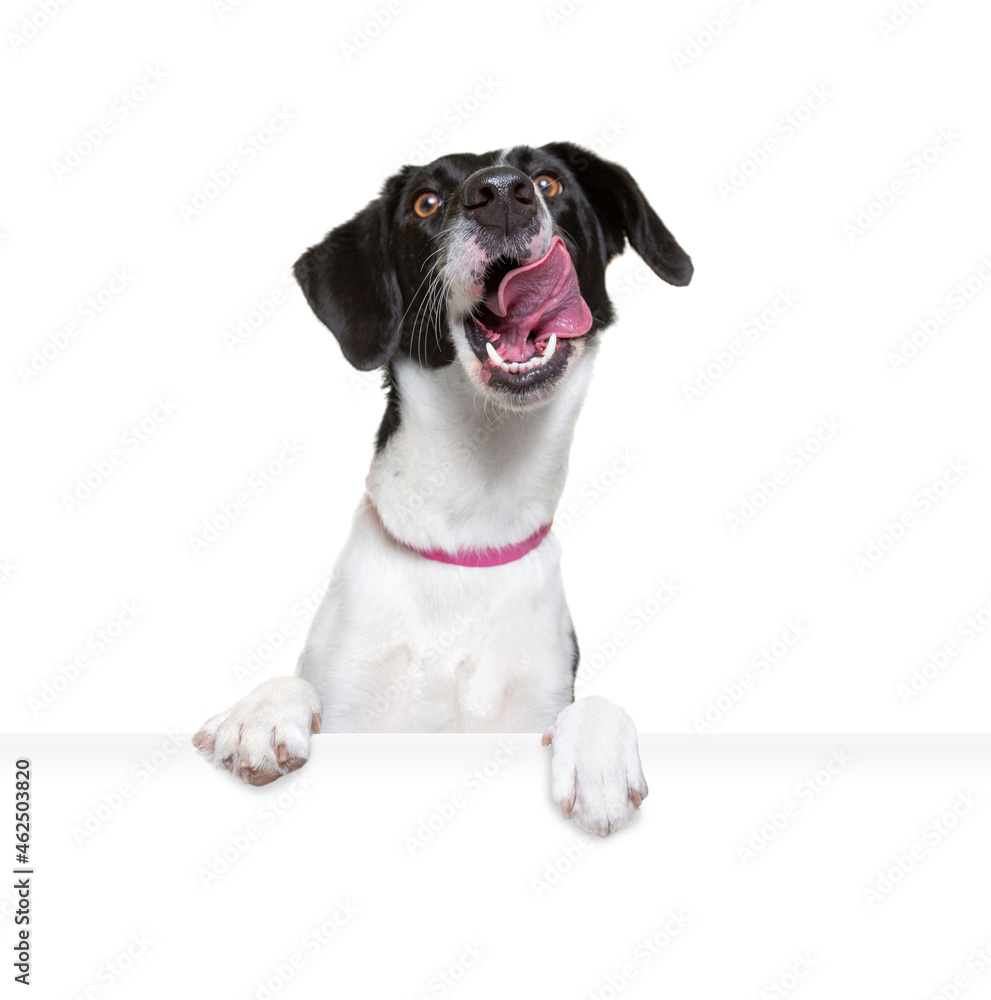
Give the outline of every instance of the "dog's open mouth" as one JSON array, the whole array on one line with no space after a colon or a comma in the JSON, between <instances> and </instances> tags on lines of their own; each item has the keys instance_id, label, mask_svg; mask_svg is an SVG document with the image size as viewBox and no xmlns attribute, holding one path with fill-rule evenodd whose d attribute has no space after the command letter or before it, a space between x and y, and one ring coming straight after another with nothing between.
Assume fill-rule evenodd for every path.
<instances>
[{"instance_id":1,"label":"dog's open mouth","mask_svg":"<svg viewBox=\"0 0 991 1000\"><path fill-rule=\"evenodd\" d=\"M564 369L571 352L570 338L580 337L592 328L592 316L580 293L573 264L562 239L555 235L547 253L539 260L520 266L517 260L502 258L491 263L486 273L484 294L476 310L465 322L469 345L482 363L482 379L487 383L510 389L524 389L553 377Z\"/></svg>"}]
</instances>

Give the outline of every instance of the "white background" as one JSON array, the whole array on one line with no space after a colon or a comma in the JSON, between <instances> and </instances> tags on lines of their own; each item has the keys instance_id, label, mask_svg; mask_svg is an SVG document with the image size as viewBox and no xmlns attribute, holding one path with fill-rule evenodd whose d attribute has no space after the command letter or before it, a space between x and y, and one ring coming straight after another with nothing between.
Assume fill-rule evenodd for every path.
<instances>
[{"instance_id":1,"label":"white background","mask_svg":"<svg viewBox=\"0 0 991 1000\"><path fill-rule=\"evenodd\" d=\"M801 994L925 995L991 935L959 908L952 876L979 878L977 819L957 836L953 871L934 860L898 903L870 912L857 894L974 776L972 744L884 741L822 825L791 841L796 856L744 874L731 854L740 838L848 734L987 733L989 638L957 630L990 604L988 266L987 10L975 1L931 0L885 30L891 4L681 3L502 4L477 11L447 1L401 0L381 29L385 5L189 1L150 8L122 2L66 5L29 39L23 18L45 20L40 3L7 5L0 76L6 107L0 242L2 293L0 580L4 692L0 728L9 732L94 734L94 738L17 740L6 756L38 752L39 839L48 860L47 919L78 890L82 901L47 942L46 976L71 936L86 959L57 984L68 997L147 920L130 909L142 886L162 925L239 965L223 995L253 995L251 983L293 946L330 901L352 894L403 919L348 929L367 963L386 964L385 938L406 943L387 988L414 997L474 934L463 914L503 919L534 901L527 879L578 835L546 805L546 757L529 750L512 765L532 796L507 783L418 870L401 859L402 838L491 746L487 739L451 741L435 760L422 741L316 740L328 793L308 793L309 825L286 823L262 871L202 900L194 867L249 820L261 799L205 770L183 744L129 812L82 855L69 829L170 732L188 734L263 678L292 671L310 614L359 499L383 402L375 377L353 373L286 275L298 253L371 199L386 176L410 157L569 139L626 165L697 265L690 288L664 286L628 251L609 271L619 322L608 331L576 438L568 488L557 520L569 598L591 679L579 687L626 704L643 732L685 735L643 746L652 795L637 828L602 846L542 917L529 910L490 970L524 950L532 977L502 983L596 991L670 906L709 913L666 984L686 996L712 996L715 982L753 997L803 949L827 951L839 926L838 969L862 948L877 979L810 977ZM291 441L303 450L215 543L196 556L188 540ZM796 620L808 633L699 739L692 724ZM70 512L64 498L115 449L127 460ZM958 649L907 704L896 688L951 641ZM789 479L742 528L727 518L781 469ZM684 390L736 340L745 348L693 403ZM916 520L869 570L855 563L904 512ZM814 745L780 739L755 759L732 734L822 734ZM840 428L800 470L788 458L826 419ZM128 433L163 400L176 409L133 451ZM794 301L754 343L745 329L784 292ZM304 867L338 837L355 870ZM85 303L123 270L127 285L88 323ZM100 654L98 634L130 603L141 611ZM29 376L24 371L74 321L78 332ZM647 603L665 580L681 592L653 616ZM890 356L913 333L923 346L895 371ZM229 341L259 307L270 314L234 349ZM422 771L391 773L392 762L421 753ZM132 995L153 996L152 958ZM920 329L942 307L948 320L929 339ZM190 218L181 209L207 190L217 194ZM939 483L951 461L967 469L957 484ZM915 503L926 488L941 494L928 513ZM593 925L602 945L574 953ZM88 665L51 686L81 654ZM953 288L974 278L962 308ZM209 187L235 161L224 188Z\"/></svg>"}]
</instances>

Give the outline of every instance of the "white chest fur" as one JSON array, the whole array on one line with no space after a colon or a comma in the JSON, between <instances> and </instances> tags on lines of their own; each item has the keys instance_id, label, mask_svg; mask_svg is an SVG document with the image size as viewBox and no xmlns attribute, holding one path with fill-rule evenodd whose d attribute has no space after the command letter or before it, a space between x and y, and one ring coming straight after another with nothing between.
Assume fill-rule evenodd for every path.
<instances>
[{"instance_id":1,"label":"white chest fur","mask_svg":"<svg viewBox=\"0 0 991 1000\"><path fill-rule=\"evenodd\" d=\"M332 583L312 625L297 673L314 684L324 704L323 731L536 731L546 728L572 699L573 639L559 568L560 547L552 534L524 558L500 567L468 568L427 560L394 539L422 548L458 549L505 545L520 541L551 519L566 480L568 451L593 360L587 356L544 407L518 413L484 406L455 365L431 370L400 361L395 369L401 401L401 424L374 462L367 482L369 497L357 511L348 541L337 562Z\"/></svg>"}]
</instances>

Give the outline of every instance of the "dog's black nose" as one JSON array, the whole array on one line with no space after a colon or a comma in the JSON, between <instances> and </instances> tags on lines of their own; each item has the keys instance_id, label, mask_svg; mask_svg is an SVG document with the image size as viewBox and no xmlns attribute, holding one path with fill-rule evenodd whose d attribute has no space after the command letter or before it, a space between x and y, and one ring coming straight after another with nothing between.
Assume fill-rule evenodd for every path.
<instances>
[{"instance_id":1,"label":"dog's black nose","mask_svg":"<svg viewBox=\"0 0 991 1000\"><path fill-rule=\"evenodd\" d=\"M479 170L465 181L462 196L462 202L467 214L481 225L505 232L507 236L524 227L535 217L537 210L537 199L532 179L521 171L506 164Z\"/></svg>"}]
</instances>

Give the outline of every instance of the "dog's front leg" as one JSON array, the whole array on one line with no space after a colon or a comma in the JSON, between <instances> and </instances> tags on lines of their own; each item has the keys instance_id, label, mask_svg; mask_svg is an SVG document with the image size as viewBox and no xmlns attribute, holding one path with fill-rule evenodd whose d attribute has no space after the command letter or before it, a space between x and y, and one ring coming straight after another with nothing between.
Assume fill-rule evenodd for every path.
<instances>
[{"instance_id":1,"label":"dog's front leg","mask_svg":"<svg viewBox=\"0 0 991 1000\"><path fill-rule=\"evenodd\" d=\"M543 745L551 744L553 751L551 770L552 799L561 806L563 817L573 819L580 828L603 837L623 827L636 818L638 808L648 792L640 761L636 729L632 719L623 709L602 697L587 696L572 703L559 714L556 723L544 734Z\"/></svg>"},{"instance_id":2,"label":"dog's front leg","mask_svg":"<svg viewBox=\"0 0 991 1000\"><path fill-rule=\"evenodd\" d=\"M228 710L209 719L193 737L193 744L209 762L251 785L263 785L301 766L308 760L311 734L320 732L323 704L312 683L302 677L273 677L262 683Z\"/></svg>"}]
</instances>

